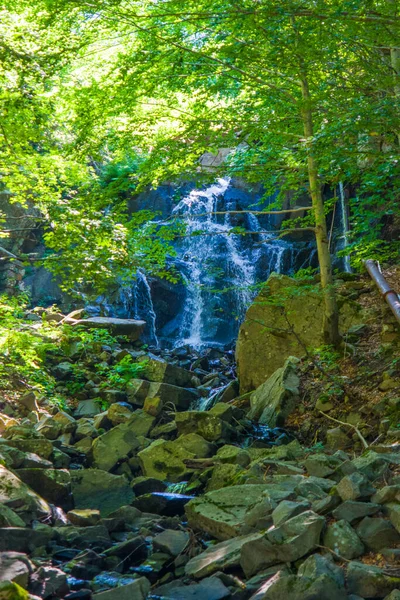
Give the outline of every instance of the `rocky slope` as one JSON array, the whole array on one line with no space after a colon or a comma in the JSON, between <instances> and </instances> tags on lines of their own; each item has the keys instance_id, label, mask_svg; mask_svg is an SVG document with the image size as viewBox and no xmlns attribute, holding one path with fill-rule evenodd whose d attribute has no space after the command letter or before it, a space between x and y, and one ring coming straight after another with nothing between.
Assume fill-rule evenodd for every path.
<instances>
[{"instance_id":1,"label":"rocky slope","mask_svg":"<svg viewBox=\"0 0 400 600\"><path fill-rule=\"evenodd\" d=\"M337 375L321 358L282 355L281 364L250 394L239 396L232 354L213 350L195 354L184 347L167 353L142 349L140 343L116 337L115 342L81 347L71 335L68 343L46 354L46 370L57 382L57 391L68 391L72 399L62 409L33 391L17 393L0 404L0 599L131 600L157 599L304 600L400 599L400 447L398 421L400 382L397 355L398 334L387 342L387 314L377 325L357 295L361 320L352 332L351 353L344 362L361 365L371 347L383 365L382 345L391 346L390 367L369 376L376 396L370 395L366 413L354 402L361 397L360 384L348 374ZM123 373L127 356L136 366L136 376L129 379L105 377L108 372ZM327 398L323 392L332 391L332 377L339 388ZM318 379L310 365L322 368ZM353 282L353 292L364 288Z\"/></svg>"}]
</instances>

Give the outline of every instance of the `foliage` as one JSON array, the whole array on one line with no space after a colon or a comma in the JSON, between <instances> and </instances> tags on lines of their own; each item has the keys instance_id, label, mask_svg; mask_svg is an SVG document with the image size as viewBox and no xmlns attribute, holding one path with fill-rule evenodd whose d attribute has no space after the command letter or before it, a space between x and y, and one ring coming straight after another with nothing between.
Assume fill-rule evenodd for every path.
<instances>
[{"instance_id":1,"label":"foliage","mask_svg":"<svg viewBox=\"0 0 400 600\"><path fill-rule=\"evenodd\" d=\"M131 380L138 377L145 366L145 361L141 361L140 363L134 362L132 356L126 355L117 363L113 365L104 364L96 366L97 373L105 378L107 380L103 383L103 387L109 385L113 387L123 387Z\"/></svg>"}]
</instances>

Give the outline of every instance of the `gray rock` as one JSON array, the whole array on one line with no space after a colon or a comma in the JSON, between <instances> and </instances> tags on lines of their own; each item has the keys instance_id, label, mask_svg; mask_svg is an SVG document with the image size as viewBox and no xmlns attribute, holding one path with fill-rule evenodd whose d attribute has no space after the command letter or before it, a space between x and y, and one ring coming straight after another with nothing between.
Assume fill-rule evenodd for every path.
<instances>
[{"instance_id":1,"label":"gray rock","mask_svg":"<svg viewBox=\"0 0 400 600\"><path fill-rule=\"evenodd\" d=\"M400 504L391 502L391 503L386 504L384 507L385 515L386 513L389 518L389 519L397 531L398 532L400 533Z\"/></svg>"},{"instance_id":2,"label":"gray rock","mask_svg":"<svg viewBox=\"0 0 400 600\"><path fill-rule=\"evenodd\" d=\"M380 568L375 566L354 561L349 563L347 570L347 587L348 593L352 593L368 599L377 598L383 598L394 590L400 589L400 577L396 577L385 575L384 571Z\"/></svg>"},{"instance_id":3,"label":"gray rock","mask_svg":"<svg viewBox=\"0 0 400 600\"><path fill-rule=\"evenodd\" d=\"M189 535L187 532L178 530L166 529L161 533L157 535L153 538L153 542L154 548L162 552L169 554L174 557L179 555L184 550L188 543L189 539Z\"/></svg>"},{"instance_id":4,"label":"gray rock","mask_svg":"<svg viewBox=\"0 0 400 600\"><path fill-rule=\"evenodd\" d=\"M247 542L242 547L240 564L247 578L265 568L281 562L294 562L314 549L319 543L321 533L325 520L311 511L307 511L296 516L279 526L269 529L263 538Z\"/></svg>"},{"instance_id":5,"label":"gray rock","mask_svg":"<svg viewBox=\"0 0 400 600\"><path fill-rule=\"evenodd\" d=\"M375 481L381 477L387 472L389 465L388 461L384 455L368 450L367 453L351 461L358 471L368 477L371 481Z\"/></svg>"},{"instance_id":6,"label":"gray rock","mask_svg":"<svg viewBox=\"0 0 400 600\"><path fill-rule=\"evenodd\" d=\"M51 527L43 526L40 528L35 529L10 527L6 528L0 528L0 551L5 552L12 551L22 553L29 553L40 547L46 547L52 538L53 534Z\"/></svg>"},{"instance_id":7,"label":"gray rock","mask_svg":"<svg viewBox=\"0 0 400 600\"><path fill-rule=\"evenodd\" d=\"M349 500L344 502L333 511L332 516L337 520L344 520L352 523L358 519L368 516L372 515L379 511L381 507L377 504L370 503L366 502L360 502Z\"/></svg>"},{"instance_id":8,"label":"gray rock","mask_svg":"<svg viewBox=\"0 0 400 600\"><path fill-rule=\"evenodd\" d=\"M377 551L394 546L400 543L400 536L391 523L385 519L365 517L359 524L356 529L358 535L362 541L369 550Z\"/></svg>"},{"instance_id":9,"label":"gray rock","mask_svg":"<svg viewBox=\"0 0 400 600\"><path fill-rule=\"evenodd\" d=\"M299 577L295 575L284 575L282 576L278 573L258 590L258 592L249 600L334 600L347 600L347 594L330 576L325 574L313 580L305 577Z\"/></svg>"},{"instance_id":10,"label":"gray rock","mask_svg":"<svg viewBox=\"0 0 400 600\"><path fill-rule=\"evenodd\" d=\"M162 481L177 482L181 481L190 476L192 471L186 467L183 461L186 459L191 459L196 458L194 454L181 447L177 442L167 441L160 439L154 441L151 445L138 453L138 456L143 474L147 477L151 477Z\"/></svg>"},{"instance_id":11,"label":"gray rock","mask_svg":"<svg viewBox=\"0 0 400 600\"><path fill-rule=\"evenodd\" d=\"M119 508L130 504L134 497L133 492L127 480L124 476L111 475L105 471L92 469L87 470L71 471L71 476L72 492L76 508L90 508L100 510L101 515L105 517Z\"/></svg>"},{"instance_id":12,"label":"gray rock","mask_svg":"<svg viewBox=\"0 0 400 600\"><path fill-rule=\"evenodd\" d=\"M107 471L112 469L120 460L129 458L135 450L141 446L136 434L132 430L129 423L124 423L113 428L96 438L93 443L92 447L93 467Z\"/></svg>"},{"instance_id":13,"label":"gray rock","mask_svg":"<svg viewBox=\"0 0 400 600\"><path fill-rule=\"evenodd\" d=\"M186 410L195 402L198 397L197 392L175 385L171 385L167 383L153 382L138 379L130 382L127 387L127 396L129 402L138 406L143 406L146 398L153 398L158 397L164 405L169 402L181 410Z\"/></svg>"},{"instance_id":14,"label":"gray rock","mask_svg":"<svg viewBox=\"0 0 400 600\"><path fill-rule=\"evenodd\" d=\"M143 368L140 374L143 379L146 379L152 382L164 383L185 388L195 387L195 378L193 373L177 366L155 357L151 357L146 356L141 364Z\"/></svg>"},{"instance_id":15,"label":"gray rock","mask_svg":"<svg viewBox=\"0 0 400 600\"><path fill-rule=\"evenodd\" d=\"M17 473L21 480L48 502L64 508L71 508L71 482L69 470L55 469L31 468L33 469L19 469Z\"/></svg>"},{"instance_id":16,"label":"gray rock","mask_svg":"<svg viewBox=\"0 0 400 600\"><path fill-rule=\"evenodd\" d=\"M252 534L236 537L209 547L205 551L189 560L185 567L185 571L186 575L196 578L202 578L210 575L218 571L239 566L242 546L246 543L253 540L260 539L263 537L261 534L255 533Z\"/></svg>"},{"instance_id":17,"label":"gray rock","mask_svg":"<svg viewBox=\"0 0 400 600\"><path fill-rule=\"evenodd\" d=\"M34 519L39 519L47 516L52 512L47 502L32 490L15 475L8 470L4 466L0 465L0 503L11 509L27 523Z\"/></svg>"},{"instance_id":18,"label":"gray rock","mask_svg":"<svg viewBox=\"0 0 400 600\"><path fill-rule=\"evenodd\" d=\"M205 531L217 539L224 540L235 537L239 534L245 516L268 492L268 485L247 484L249 485L243 485L231 486L207 493L203 496L192 500L186 505L185 510L188 520L189 526L197 530Z\"/></svg>"},{"instance_id":19,"label":"gray rock","mask_svg":"<svg viewBox=\"0 0 400 600\"><path fill-rule=\"evenodd\" d=\"M334 563L332 556L322 556L319 554L313 554L306 559L298 569L298 576L302 577L306 577L312 580L314 580L324 575L326 575L335 581L339 588L343 589L345 585L345 579L343 570Z\"/></svg>"},{"instance_id":20,"label":"gray rock","mask_svg":"<svg viewBox=\"0 0 400 600\"><path fill-rule=\"evenodd\" d=\"M283 501L272 511L272 518L274 526L277 527L291 518L301 513L306 511L310 508L310 504L308 501L298 502L287 501Z\"/></svg>"},{"instance_id":21,"label":"gray rock","mask_svg":"<svg viewBox=\"0 0 400 600\"><path fill-rule=\"evenodd\" d=\"M310 455L303 463L309 475L313 476L322 477L326 477L334 473L339 465L344 462L337 457L325 455L326 454L316 454L314 455Z\"/></svg>"},{"instance_id":22,"label":"gray rock","mask_svg":"<svg viewBox=\"0 0 400 600\"><path fill-rule=\"evenodd\" d=\"M217 416L205 411L185 411L187 412L176 413L175 420L179 434L186 434L195 433L201 436L206 440L210 442L216 441L222 438L226 438L229 430L226 422L221 419Z\"/></svg>"},{"instance_id":23,"label":"gray rock","mask_svg":"<svg viewBox=\"0 0 400 600\"><path fill-rule=\"evenodd\" d=\"M202 600L203 598L209 600L222 600L231 596L231 590L225 586L219 578L215 577L209 577L196 584L188 585L183 585L178 582L173 582L155 589L153 593L167 600Z\"/></svg>"},{"instance_id":24,"label":"gray rock","mask_svg":"<svg viewBox=\"0 0 400 600\"><path fill-rule=\"evenodd\" d=\"M30 575L33 571L33 566L28 557L24 554L16 552L0 552L0 582L5 581L9 581L14 582L23 588L27 590Z\"/></svg>"},{"instance_id":25,"label":"gray rock","mask_svg":"<svg viewBox=\"0 0 400 600\"><path fill-rule=\"evenodd\" d=\"M63 598L69 591L69 587L67 583L67 577L64 572L59 569L52 567L40 567L34 574L31 579L30 587L30 591L44 599L58 597Z\"/></svg>"},{"instance_id":26,"label":"gray rock","mask_svg":"<svg viewBox=\"0 0 400 600\"><path fill-rule=\"evenodd\" d=\"M99 403L92 399L85 400L79 401L77 409L74 412L74 416L78 418L83 417L91 418L101 413L101 409Z\"/></svg>"},{"instance_id":27,"label":"gray rock","mask_svg":"<svg viewBox=\"0 0 400 600\"><path fill-rule=\"evenodd\" d=\"M395 484L397 485L385 486L379 490L374 495L371 499L371 501L379 504L384 504L397 501L400 502L400 484Z\"/></svg>"},{"instance_id":28,"label":"gray rock","mask_svg":"<svg viewBox=\"0 0 400 600\"><path fill-rule=\"evenodd\" d=\"M284 425L285 420L294 409L298 400L300 379L297 374L297 367L298 359L294 357L289 357L286 361L283 367L276 370L265 383L261 384L250 396L250 402L251 408L248 414L249 418L272 427Z\"/></svg>"},{"instance_id":29,"label":"gray rock","mask_svg":"<svg viewBox=\"0 0 400 600\"><path fill-rule=\"evenodd\" d=\"M139 339L145 327L146 323L145 321L130 319L122 319L106 317L92 317L90 318L77 320L72 323L73 326L79 326L85 329L100 328L106 329L114 335L127 335L131 341L135 341Z\"/></svg>"},{"instance_id":30,"label":"gray rock","mask_svg":"<svg viewBox=\"0 0 400 600\"><path fill-rule=\"evenodd\" d=\"M328 525L328 526L324 535L323 544L338 555L346 559L351 559L360 556L364 551L364 546L354 530L352 528L347 521L342 520Z\"/></svg>"},{"instance_id":31,"label":"gray rock","mask_svg":"<svg viewBox=\"0 0 400 600\"><path fill-rule=\"evenodd\" d=\"M360 498L366 498L372 496L375 490L371 486L366 476L357 472L355 472L342 478L337 487L337 492L343 501L350 500L356 500Z\"/></svg>"}]
</instances>

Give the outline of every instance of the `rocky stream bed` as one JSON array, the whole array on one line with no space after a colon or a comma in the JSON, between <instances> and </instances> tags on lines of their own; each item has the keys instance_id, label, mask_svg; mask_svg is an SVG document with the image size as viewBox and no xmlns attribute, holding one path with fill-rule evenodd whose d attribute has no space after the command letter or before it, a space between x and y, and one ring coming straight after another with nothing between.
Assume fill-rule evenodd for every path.
<instances>
[{"instance_id":1,"label":"rocky stream bed","mask_svg":"<svg viewBox=\"0 0 400 600\"><path fill-rule=\"evenodd\" d=\"M96 358L91 352L71 351L47 356L48 366L61 388L74 378L76 362L85 366L85 381L72 408L63 410L38 397L32 390L20 395L12 405L0 404L0 600L48 599L81 600L335 600L400 599L400 445L396 432L386 430L375 444L354 452L346 432L333 422L325 446L306 447L294 432L279 427L298 403L301 380L297 358L290 358L250 395L240 396L233 353L212 349L196 353L185 347L169 351L141 349L139 342L99 346ZM141 364L141 372L122 389L101 387L101 377L94 367L100 357L104 365L120 363L128 354Z\"/></svg>"}]
</instances>

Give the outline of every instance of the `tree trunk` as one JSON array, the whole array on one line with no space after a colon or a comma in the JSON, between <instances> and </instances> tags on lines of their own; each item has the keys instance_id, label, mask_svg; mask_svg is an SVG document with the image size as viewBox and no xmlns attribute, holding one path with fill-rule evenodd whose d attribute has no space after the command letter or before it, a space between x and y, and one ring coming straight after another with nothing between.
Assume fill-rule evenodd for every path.
<instances>
[{"instance_id":1,"label":"tree trunk","mask_svg":"<svg viewBox=\"0 0 400 600\"><path fill-rule=\"evenodd\" d=\"M310 193L316 224L316 238L318 257L320 268L321 282L324 298L324 310L323 331L325 342L336 346L340 344L341 339L339 331L339 315L333 283L331 259L328 242L327 227L319 178L317 161L313 153L312 143L313 133L313 123L311 99L308 82L307 74L302 64L301 70L302 114L303 128L307 146L307 162Z\"/></svg>"}]
</instances>

